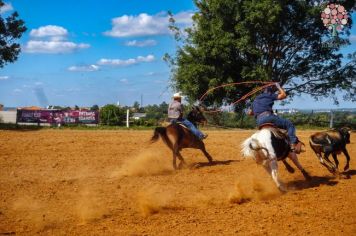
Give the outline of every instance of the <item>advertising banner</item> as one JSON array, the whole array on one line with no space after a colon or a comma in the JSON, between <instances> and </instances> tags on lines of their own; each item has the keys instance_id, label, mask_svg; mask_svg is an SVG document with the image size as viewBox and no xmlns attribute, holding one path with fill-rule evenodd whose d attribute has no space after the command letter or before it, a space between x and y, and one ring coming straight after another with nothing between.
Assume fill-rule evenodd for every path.
<instances>
[{"instance_id":1,"label":"advertising banner","mask_svg":"<svg viewBox=\"0 0 356 236\"><path fill-rule=\"evenodd\" d=\"M98 124L99 118L99 113L96 111L69 110L64 111L58 110L27 110L19 109L17 112L17 123L38 123L61 124Z\"/></svg>"}]
</instances>

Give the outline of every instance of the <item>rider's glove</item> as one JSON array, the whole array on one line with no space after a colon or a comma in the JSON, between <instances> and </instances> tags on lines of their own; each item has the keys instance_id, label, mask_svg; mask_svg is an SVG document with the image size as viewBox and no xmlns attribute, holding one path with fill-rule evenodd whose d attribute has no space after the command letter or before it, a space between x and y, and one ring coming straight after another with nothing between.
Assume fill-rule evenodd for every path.
<instances>
[{"instance_id":1,"label":"rider's glove","mask_svg":"<svg viewBox=\"0 0 356 236\"><path fill-rule=\"evenodd\" d=\"M275 83L276 88L280 90L281 88L280 84L279 83Z\"/></svg>"}]
</instances>

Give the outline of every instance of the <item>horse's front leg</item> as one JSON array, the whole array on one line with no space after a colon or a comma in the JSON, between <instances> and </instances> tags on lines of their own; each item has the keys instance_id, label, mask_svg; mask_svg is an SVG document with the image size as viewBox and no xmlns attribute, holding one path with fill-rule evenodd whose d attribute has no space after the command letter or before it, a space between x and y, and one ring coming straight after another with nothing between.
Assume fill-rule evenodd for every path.
<instances>
[{"instance_id":1,"label":"horse's front leg","mask_svg":"<svg viewBox=\"0 0 356 236\"><path fill-rule=\"evenodd\" d=\"M295 152L290 152L289 155L289 157L301 172L306 180L311 180L311 176L309 174L302 166L299 161L297 156Z\"/></svg>"},{"instance_id":2,"label":"horse's front leg","mask_svg":"<svg viewBox=\"0 0 356 236\"><path fill-rule=\"evenodd\" d=\"M285 159L283 160L282 161L286 168L289 173L294 173L295 172L294 168L290 165L289 164Z\"/></svg>"},{"instance_id":3,"label":"horse's front leg","mask_svg":"<svg viewBox=\"0 0 356 236\"><path fill-rule=\"evenodd\" d=\"M212 163L213 162L213 158L211 156L206 150L204 143L202 143L202 147L199 149L201 149L203 153L206 157L208 159L209 163Z\"/></svg>"}]
</instances>

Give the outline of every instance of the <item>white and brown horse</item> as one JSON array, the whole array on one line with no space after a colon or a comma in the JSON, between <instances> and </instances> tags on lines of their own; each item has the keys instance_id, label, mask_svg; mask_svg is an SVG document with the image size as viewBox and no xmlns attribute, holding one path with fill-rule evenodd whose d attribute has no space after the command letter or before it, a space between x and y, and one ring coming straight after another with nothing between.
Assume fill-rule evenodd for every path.
<instances>
[{"instance_id":1,"label":"white and brown horse","mask_svg":"<svg viewBox=\"0 0 356 236\"><path fill-rule=\"evenodd\" d=\"M294 169L285 161L288 156L292 161L302 173L306 180L311 179L310 175L306 172L299 162L295 154L291 154L291 150L288 136L282 131L277 128L271 127L266 127L258 131L251 136L242 143L242 152L244 156L248 156L253 157L258 164L262 164L265 169L271 176L280 191L285 192L286 188L283 186L278 177L278 166L277 161L282 160L289 173L293 173Z\"/></svg>"}]
</instances>

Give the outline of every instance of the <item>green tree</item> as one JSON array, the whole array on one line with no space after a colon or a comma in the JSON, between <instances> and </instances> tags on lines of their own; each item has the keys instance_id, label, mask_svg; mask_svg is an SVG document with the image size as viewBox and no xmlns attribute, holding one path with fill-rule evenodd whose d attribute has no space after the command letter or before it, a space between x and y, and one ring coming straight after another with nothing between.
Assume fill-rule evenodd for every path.
<instances>
[{"instance_id":1,"label":"green tree","mask_svg":"<svg viewBox=\"0 0 356 236\"><path fill-rule=\"evenodd\" d=\"M140 109L140 105L138 101L135 101L133 105L133 110L134 108L135 112L138 112Z\"/></svg>"},{"instance_id":2,"label":"green tree","mask_svg":"<svg viewBox=\"0 0 356 236\"><path fill-rule=\"evenodd\" d=\"M126 117L126 113L124 108L119 107L113 104L108 104L106 105L100 109L100 123L106 125L123 125L125 121Z\"/></svg>"},{"instance_id":3,"label":"green tree","mask_svg":"<svg viewBox=\"0 0 356 236\"><path fill-rule=\"evenodd\" d=\"M335 91L342 90L347 94L346 99L356 100L356 88L353 82L356 75L356 53L346 58L340 53L340 47L349 44L348 37L352 23L351 21L339 35L339 44L327 48L323 42L331 39L332 36L319 17L326 5L325 1L287 0L194 0L198 10L193 17L193 27L186 29L187 37L180 42L176 54L173 58L168 55L164 58L171 64L173 84L178 91L183 91L188 97L190 101L196 100L210 88L223 84L244 81L277 81L286 88L290 96L303 93L309 94L315 98L333 96L336 102ZM254 86L232 86L217 90L206 98L210 104L220 104L233 101L250 91ZM175 25L174 19L170 18L171 28L175 33L176 39L180 40L179 31ZM355 0L350 0L342 3L349 12L353 10Z\"/></svg>"},{"instance_id":4,"label":"green tree","mask_svg":"<svg viewBox=\"0 0 356 236\"><path fill-rule=\"evenodd\" d=\"M94 105L89 109L92 111L99 111L99 109L100 109L98 105L94 104L96 105Z\"/></svg>"},{"instance_id":5,"label":"green tree","mask_svg":"<svg viewBox=\"0 0 356 236\"><path fill-rule=\"evenodd\" d=\"M0 68L4 67L5 63L12 63L17 60L19 54L21 50L19 43L14 42L21 37L26 30L25 24L23 20L19 19L19 15L17 12L13 12L13 13L4 19L1 15L0 18ZM0 8L4 7L4 1L0 0Z\"/></svg>"}]
</instances>

